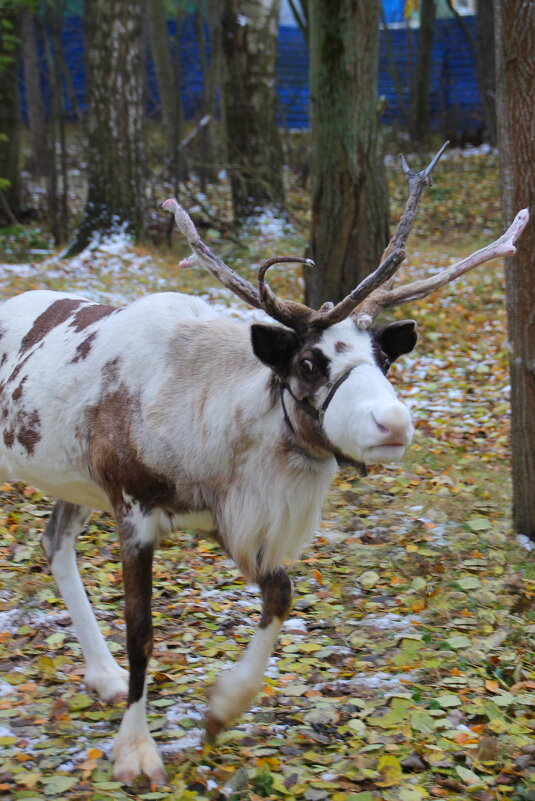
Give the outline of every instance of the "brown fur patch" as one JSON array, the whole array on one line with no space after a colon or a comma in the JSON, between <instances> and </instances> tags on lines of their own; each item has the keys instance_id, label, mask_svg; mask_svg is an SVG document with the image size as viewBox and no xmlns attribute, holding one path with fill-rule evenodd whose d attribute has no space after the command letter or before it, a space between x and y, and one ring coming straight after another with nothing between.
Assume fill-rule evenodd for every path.
<instances>
[{"instance_id":1,"label":"brown fur patch","mask_svg":"<svg viewBox=\"0 0 535 801\"><path fill-rule=\"evenodd\" d=\"M118 310L117 308L110 305L102 304L86 304L73 316L73 320L69 323L69 327L74 328L78 333L94 323Z\"/></svg>"},{"instance_id":2,"label":"brown fur patch","mask_svg":"<svg viewBox=\"0 0 535 801\"><path fill-rule=\"evenodd\" d=\"M29 354L20 360L11 373L7 380L7 383L11 383L14 382L25 365L30 358L32 354Z\"/></svg>"},{"instance_id":3,"label":"brown fur patch","mask_svg":"<svg viewBox=\"0 0 535 801\"><path fill-rule=\"evenodd\" d=\"M291 580L287 573L282 567L262 577L259 581L263 601L262 614L260 622L260 628L266 628L272 621L275 616L282 621L287 618L291 608L292 598L293 593Z\"/></svg>"},{"instance_id":4,"label":"brown fur patch","mask_svg":"<svg viewBox=\"0 0 535 801\"><path fill-rule=\"evenodd\" d=\"M79 532L88 516L88 510L78 505L63 501L57 501L42 536L41 544L50 564L56 552L60 549L64 537L76 536Z\"/></svg>"},{"instance_id":5,"label":"brown fur patch","mask_svg":"<svg viewBox=\"0 0 535 801\"><path fill-rule=\"evenodd\" d=\"M105 363L101 371L103 389L106 390L120 381L120 367L121 361L119 357L116 358Z\"/></svg>"},{"instance_id":6,"label":"brown fur patch","mask_svg":"<svg viewBox=\"0 0 535 801\"><path fill-rule=\"evenodd\" d=\"M3 437L5 445L9 448L13 447L16 439L30 456L34 453L35 447L41 439L40 429L41 425L40 417L37 408L29 412L21 408L11 420L11 424L4 431Z\"/></svg>"},{"instance_id":7,"label":"brown fur patch","mask_svg":"<svg viewBox=\"0 0 535 801\"><path fill-rule=\"evenodd\" d=\"M344 352L348 350L348 344L342 341L338 341L335 345L335 349L336 353L340 353Z\"/></svg>"},{"instance_id":8,"label":"brown fur patch","mask_svg":"<svg viewBox=\"0 0 535 801\"><path fill-rule=\"evenodd\" d=\"M26 381L28 377L29 376L24 376L24 377L14 391L12 395L13 402L14 401L18 401L22 397L23 391L23 386Z\"/></svg>"},{"instance_id":9,"label":"brown fur patch","mask_svg":"<svg viewBox=\"0 0 535 801\"><path fill-rule=\"evenodd\" d=\"M182 484L179 489L167 477L146 464L135 442L135 430L142 428L140 398L131 394L120 380L120 362L114 359L103 371L103 393L97 405L87 411L85 429L77 433L78 440L87 441L90 472L98 483L105 489L115 510L121 509L125 492L137 502L144 513L159 508L178 514L202 510L208 508L198 487Z\"/></svg>"},{"instance_id":10,"label":"brown fur patch","mask_svg":"<svg viewBox=\"0 0 535 801\"><path fill-rule=\"evenodd\" d=\"M119 520L125 600L125 616L127 627L126 639L130 673L128 700L129 705L136 702L142 697L145 681L146 667L153 649L153 636L151 612L153 544L139 546L132 542L135 532L129 524Z\"/></svg>"},{"instance_id":11,"label":"brown fur patch","mask_svg":"<svg viewBox=\"0 0 535 801\"><path fill-rule=\"evenodd\" d=\"M22 340L20 349L20 353L23 353L39 342L53 329L67 320L78 307L82 304L83 300L68 298L64 298L54 302L42 313L36 318L32 326Z\"/></svg>"},{"instance_id":12,"label":"brown fur patch","mask_svg":"<svg viewBox=\"0 0 535 801\"><path fill-rule=\"evenodd\" d=\"M86 359L91 349L93 342L97 335L97 331L94 331L80 343L78 345L76 349L75 354L71 360L70 360L69 364L74 364L78 362Z\"/></svg>"},{"instance_id":13,"label":"brown fur patch","mask_svg":"<svg viewBox=\"0 0 535 801\"><path fill-rule=\"evenodd\" d=\"M33 410L32 412L23 414L22 419L18 416L19 428L17 435L17 439L29 455L33 455L36 444L41 440L40 427L41 423L39 414L37 410Z\"/></svg>"}]
</instances>

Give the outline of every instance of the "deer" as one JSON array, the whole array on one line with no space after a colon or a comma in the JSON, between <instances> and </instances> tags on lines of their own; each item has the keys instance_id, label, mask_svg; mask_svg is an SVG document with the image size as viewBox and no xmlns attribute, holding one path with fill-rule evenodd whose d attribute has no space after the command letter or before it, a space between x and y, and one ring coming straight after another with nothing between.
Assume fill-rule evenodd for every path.
<instances>
[{"instance_id":1,"label":"deer","mask_svg":"<svg viewBox=\"0 0 535 801\"><path fill-rule=\"evenodd\" d=\"M85 660L85 684L107 702L126 697L126 708L113 746L114 776L127 785L143 773L155 784L165 783L166 771L147 724L147 664L152 651L151 595L153 558L160 539L179 529L199 531L215 539L247 578L259 586L263 606L258 627L238 663L221 674L210 691L205 726L209 742L247 709L261 688L265 668L292 603L292 584L287 568L313 536L320 519L322 502L340 462L358 466L399 461L413 438L411 415L386 376L391 363L416 347L416 322L411 319L372 325L381 310L423 298L485 261L515 252L515 242L528 222L528 210L521 210L506 233L495 242L431 277L393 286L419 199L444 148L417 174L401 159L409 190L405 209L379 266L339 303L324 303L319 310L277 296L266 281L266 271L278 262L305 261L299 257L271 257L260 267L256 287L220 260L200 237L188 213L172 197L163 202L193 252L181 265L201 266L250 306L265 311L274 323L247 323L223 317L201 299L170 291L146 296L122 308L96 303L70 293L32 290L5 301L0 308L0 480L20 479L57 500L42 537L43 549L71 618ZM101 634L76 565L75 542L93 509L113 513L117 524L124 581L124 609L129 673L114 660Z\"/></svg>"}]
</instances>

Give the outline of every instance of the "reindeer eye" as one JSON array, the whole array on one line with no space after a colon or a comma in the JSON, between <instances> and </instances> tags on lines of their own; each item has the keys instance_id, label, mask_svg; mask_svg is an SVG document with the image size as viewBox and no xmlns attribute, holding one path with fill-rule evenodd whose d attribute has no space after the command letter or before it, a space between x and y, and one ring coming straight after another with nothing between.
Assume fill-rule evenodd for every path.
<instances>
[{"instance_id":1,"label":"reindeer eye","mask_svg":"<svg viewBox=\"0 0 535 801\"><path fill-rule=\"evenodd\" d=\"M311 359L302 359L300 363L300 365L302 369L305 374L310 375L315 371L315 366Z\"/></svg>"}]
</instances>

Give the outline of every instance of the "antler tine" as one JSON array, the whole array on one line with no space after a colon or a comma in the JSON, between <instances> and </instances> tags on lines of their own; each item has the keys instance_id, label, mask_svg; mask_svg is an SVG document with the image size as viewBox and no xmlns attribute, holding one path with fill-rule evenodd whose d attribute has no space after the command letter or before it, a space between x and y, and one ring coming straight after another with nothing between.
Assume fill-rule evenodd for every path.
<instances>
[{"instance_id":1,"label":"antler tine","mask_svg":"<svg viewBox=\"0 0 535 801\"><path fill-rule=\"evenodd\" d=\"M495 241L465 258L428 278L419 280L388 290L382 288L372 295L359 307L356 320L359 327L367 327L378 313L384 308L398 305L423 298L442 287L481 264L498 257L513 255L516 251L515 243L525 228L529 220L529 209L523 209L518 213L510 226L504 234Z\"/></svg>"},{"instance_id":2,"label":"antler tine","mask_svg":"<svg viewBox=\"0 0 535 801\"><path fill-rule=\"evenodd\" d=\"M404 209L395 231L382 255L382 261L391 252L397 248L404 247L412 228L415 219L416 211L425 188L431 184L430 175L450 142L446 141L425 168L417 173L410 167L402 153L400 157L401 166L407 181L409 193Z\"/></svg>"},{"instance_id":3,"label":"antler tine","mask_svg":"<svg viewBox=\"0 0 535 801\"><path fill-rule=\"evenodd\" d=\"M262 308L272 317L279 322L299 332L306 329L309 321L315 313L309 306L292 301L280 301L265 282L265 273L273 265L279 263L302 263L311 266L315 266L313 260L302 257L271 257L263 263L258 272L258 290Z\"/></svg>"},{"instance_id":4,"label":"antler tine","mask_svg":"<svg viewBox=\"0 0 535 801\"><path fill-rule=\"evenodd\" d=\"M258 290L249 282L229 267L213 253L199 235L193 222L188 214L179 204L175 198L170 198L160 203L162 208L174 214L175 221L179 230L186 238L198 263L208 269L215 278L250 305L256 308L261 308L261 304Z\"/></svg>"},{"instance_id":5,"label":"antler tine","mask_svg":"<svg viewBox=\"0 0 535 801\"><path fill-rule=\"evenodd\" d=\"M322 327L327 327L346 318L360 305L375 292L380 292L384 286L389 284L405 257L405 245L415 219L415 213L424 189L430 182L430 175L449 143L445 142L424 170L417 173L409 167L403 155L400 157L402 169L407 179L409 193L404 210L394 233L382 255L380 266L368 276L347 296L330 310L319 314L314 320L315 324ZM369 327L373 318L359 314L357 321L359 327Z\"/></svg>"},{"instance_id":6,"label":"antler tine","mask_svg":"<svg viewBox=\"0 0 535 801\"><path fill-rule=\"evenodd\" d=\"M311 322L319 328L326 328L347 318L359 304L377 288L386 282L395 274L406 255L404 249L399 249L390 253L374 272L369 275L345 298L333 307L327 310L315 312Z\"/></svg>"}]
</instances>

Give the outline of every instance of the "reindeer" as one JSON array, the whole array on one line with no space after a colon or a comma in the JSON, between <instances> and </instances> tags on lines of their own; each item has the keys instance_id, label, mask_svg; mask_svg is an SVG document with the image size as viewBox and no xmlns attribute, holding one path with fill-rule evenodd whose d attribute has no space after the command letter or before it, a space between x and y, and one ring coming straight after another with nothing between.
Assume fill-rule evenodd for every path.
<instances>
[{"instance_id":1,"label":"reindeer","mask_svg":"<svg viewBox=\"0 0 535 801\"><path fill-rule=\"evenodd\" d=\"M205 730L210 739L248 708L261 686L264 670L291 604L292 584L283 564L297 557L319 522L322 502L340 459L359 464L400 460L414 433L410 415L386 377L390 363L414 348L417 337L413 319L370 327L381 309L421 298L488 259L510 253L529 216L524 210L498 241L430 278L392 288L392 277L402 261L416 206L439 155L418 175L402 162L410 185L404 213L379 267L339 304L325 304L317 311L295 302L277 299L264 279L267 268L287 258L269 259L258 272L258 288L242 278L214 255L200 237L187 213L171 198L161 205L173 214L194 255L186 263L199 263L241 298L283 325L247 324L223 318L201 300L176 293L154 294L119 309L65 293L32 290L5 302L0 309L0 480L19 478L58 499L43 534L43 546L81 644L86 664L85 683L107 701L126 695L127 705L114 746L114 775L126 784L143 772L155 783L165 782L165 769L146 722L146 668L152 648L151 577L153 554L160 537L177 529L198 529L215 538L249 580L259 584L263 605L258 629L238 663L220 676L210 694ZM114 661L99 630L76 567L75 540L93 508L113 512L117 522L123 568L129 674Z\"/></svg>"}]
</instances>

